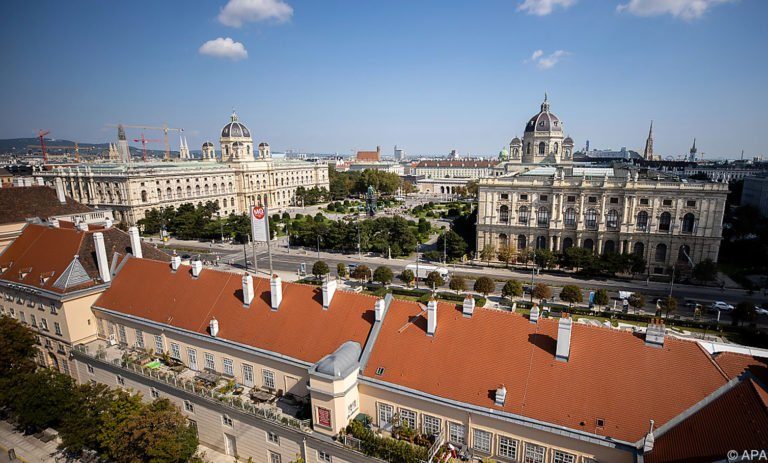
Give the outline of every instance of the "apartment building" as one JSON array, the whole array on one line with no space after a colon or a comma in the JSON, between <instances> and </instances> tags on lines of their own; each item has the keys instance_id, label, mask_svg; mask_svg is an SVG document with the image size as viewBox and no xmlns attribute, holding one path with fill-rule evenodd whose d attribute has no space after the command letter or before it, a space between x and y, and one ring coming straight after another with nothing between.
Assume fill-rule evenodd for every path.
<instances>
[{"instance_id":1,"label":"apartment building","mask_svg":"<svg viewBox=\"0 0 768 463\"><path fill-rule=\"evenodd\" d=\"M284 463L300 456L308 462L364 461L368 459L339 433L362 414L370 416L375 430L387 437L396 418L438 443L433 448L450 443L470 458L510 462L576 462L666 461L670 451L680 459L727 452L732 441L715 432L721 422L736 421L747 411L759 423L768 423L764 384L766 358L721 352L725 347L669 338L661 323L650 325L646 335L583 325L566 316L559 319L540 318L536 309L530 317L475 306L470 297L460 306L431 301L425 306L412 302L339 291L334 280L315 287L203 268L199 261L184 266L176 256L169 263L134 257L122 262L110 286L92 305L98 336L79 344L73 352L80 381L96 381L141 392L148 398L169 397L197 425L201 443L244 459ZM746 446L766 445L764 435L751 433L741 436ZM735 400L739 405L732 410L721 405ZM694 422L705 431L688 427Z\"/></svg>"},{"instance_id":2,"label":"apartment building","mask_svg":"<svg viewBox=\"0 0 768 463\"><path fill-rule=\"evenodd\" d=\"M140 243L138 231L133 229L130 235L113 227L84 230L88 225L77 228L57 221L50 225L27 224L21 233L0 255L0 314L16 318L35 332L39 348L38 363L77 378L69 355L73 345L97 339L96 321L90 308L103 291L108 287L113 274L127 255L137 255L162 260L170 257L149 245Z\"/></svg>"}]
</instances>

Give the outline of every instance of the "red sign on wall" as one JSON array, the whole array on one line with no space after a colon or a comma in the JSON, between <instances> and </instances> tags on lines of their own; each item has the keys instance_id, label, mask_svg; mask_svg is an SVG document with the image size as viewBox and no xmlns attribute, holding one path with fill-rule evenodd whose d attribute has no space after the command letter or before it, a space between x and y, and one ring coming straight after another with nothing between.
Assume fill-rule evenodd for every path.
<instances>
[{"instance_id":1,"label":"red sign on wall","mask_svg":"<svg viewBox=\"0 0 768 463\"><path fill-rule=\"evenodd\" d=\"M330 428L331 426L331 411L327 409L321 407L317 407L318 424Z\"/></svg>"}]
</instances>

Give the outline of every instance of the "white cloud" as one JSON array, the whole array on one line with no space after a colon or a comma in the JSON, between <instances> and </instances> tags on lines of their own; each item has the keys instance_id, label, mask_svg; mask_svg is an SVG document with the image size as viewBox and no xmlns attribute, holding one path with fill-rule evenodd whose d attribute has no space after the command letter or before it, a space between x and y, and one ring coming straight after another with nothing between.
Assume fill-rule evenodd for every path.
<instances>
[{"instance_id":1,"label":"white cloud","mask_svg":"<svg viewBox=\"0 0 768 463\"><path fill-rule=\"evenodd\" d=\"M534 62L539 69L546 70L553 68L560 60L570 54L569 52L562 50L555 51L547 56L545 56L543 50L538 49L533 52L530 59L525 62Z\"/></svg>"},{"instance_id":2,"label":"white cloud","mask_svg":"<svg viewBox=\"0 0 768 463\"><path fill-rule=\"evenodd\" d=\"M219 38L205 42L199 49L200 54L221 58L226 58L235 61L241 60L247 58L248 54L243 44L235 41L229 37L225 38L219 37Z\"/></svg>"},{"instance_id":3,"label":"white cloud","mask_svg":"<svg viewBox=\"0 0 768 463\"><path fill-rule=\"evenodd\" d=\"M707 11L716 6L721 4L733 2L737 0L629 0L628 3L618 5L617 11L622 12L626 11L637 16L654 16L666 14L671 14L672 16L686 20L693 20L701 18Z\"/></svg>"},{"instance_id":4,"label":"white cloud","mask_svg":"<svg viewBox=\"0 0 768 463\"><path fill-rule=\"evenodd\" d=\"M240 28L244 23L251 22L256 22L273 19L279 22L283 22L289 20L293 13L293 8L282 0L229 0L228 2L220 12L218 19L222 24L233 27Z\"/></svg>"},{"instance_id":5,"label":"white cloud","mask_svg":"<svg viewBox=\"0 0 768 463\"><path fill-rule=\"evenodd\" d=\"M576 0L525 0L517 7L518 11L524 11L528 13L540 16L544 16L552 13L555 8L560 7L565 9L576 3Z\"/></svg>"}]
</instances>

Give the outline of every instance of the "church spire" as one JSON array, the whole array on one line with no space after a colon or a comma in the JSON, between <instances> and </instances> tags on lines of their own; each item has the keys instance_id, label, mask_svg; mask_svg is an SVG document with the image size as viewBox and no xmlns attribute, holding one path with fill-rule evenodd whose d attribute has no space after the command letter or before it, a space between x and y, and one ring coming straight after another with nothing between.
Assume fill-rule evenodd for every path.
<instances>
[{"instance_id":1,"label":"church spire","mask_svg":"<svg viewBox=\"0 0 768 463\"><path fill-rule=\"evenodd\" d=\"M548 98L547 92L545 92L544 100L542 104L541 105L541 112L547 112L549 111L549 107Z\"/></svg>"},{"instance_id":2,"label":"church spire","mask_svg":"<svg viewBox=\"0 0 768 463\"><path fill-rule=\"evenodd\" d=\"M653 138L652 134L653 126L653 121L651 121L649 131L648 138L647 138L644 152L644 156L643 156L645 160L653 160Z\"/></svg>"}]
</instances>

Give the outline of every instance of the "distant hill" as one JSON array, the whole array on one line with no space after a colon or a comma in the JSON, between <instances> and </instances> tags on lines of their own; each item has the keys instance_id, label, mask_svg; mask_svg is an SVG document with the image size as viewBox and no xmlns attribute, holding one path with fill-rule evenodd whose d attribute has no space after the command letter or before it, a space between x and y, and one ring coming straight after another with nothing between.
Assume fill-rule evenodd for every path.
<instances>
[{"instance_id":1,"label":"distant hill","mask_svg":"<svg viewBox=\"0 0 768 463\"><path fill-rule=\"evenodd\" d=\"M30 152L39 154L40 148L28 148L28 146L39 146L40 142L39 138L13 138L11 139L0 139L0 154L9 154L24 155ZM74 142L69 140L59 139L45 139L46 146L49 153L56 154L61 154L68 151L74 153ZM78 142L78 147L81 154L87 154L96 155L109 149L109 143L88 143ZM164 155L164 149L147 149L148 156L161 157ZM132 156L142 156L143 152L141 148L130 146L129 148ZM171 157L178 157L178 151L171 151ZM64 146L70 148L48 148L49 144L51 146Z\"/></svg>"}]
</instances>

